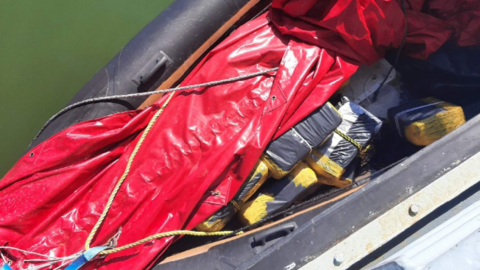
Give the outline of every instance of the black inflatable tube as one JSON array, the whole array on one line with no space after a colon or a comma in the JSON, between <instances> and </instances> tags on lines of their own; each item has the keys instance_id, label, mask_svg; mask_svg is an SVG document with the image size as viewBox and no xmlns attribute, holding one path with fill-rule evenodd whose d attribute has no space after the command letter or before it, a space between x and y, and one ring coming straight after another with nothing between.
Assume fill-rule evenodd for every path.
<instances>
[{"instance_id":1,"label":"black inflatable tube","mask_svg":"<svg viewBox=\"0 0 480 270\"><path fill-rule=\"evenodd\" d=\"M69 104L95 97L134 93L154 90L171 77L192 55L197 54L200 49L213 35L218 34L219 29L250 5L256 4L259 0L176 0L171 6L166 9L138 33L129 43L76 94ZM67 127L80 122L128 110L135 109L143 103L146 97L118 101L94 103L79 107L65 113L52 122L32 144L32 148Z\"/></svg>"}]
</instances>

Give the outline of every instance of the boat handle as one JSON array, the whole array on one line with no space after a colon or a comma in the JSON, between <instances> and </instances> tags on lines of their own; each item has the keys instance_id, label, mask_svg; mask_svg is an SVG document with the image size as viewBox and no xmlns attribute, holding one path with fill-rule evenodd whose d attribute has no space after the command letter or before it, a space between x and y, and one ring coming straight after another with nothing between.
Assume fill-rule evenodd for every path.
<instances>
[{"instance_id":1,"label":"boat handle","mask_svg":"<svg viewBox=\"0 0 480 270\"><path fill-rule=\"evenodd\" d=\"M274 227L258 233L254 235L251 239L251 246L257 254L265 249L269 246L291 233L298 228L297 224L294 222L288 222Z\"/></svg>"},{"instance_id":2,"label":"boat handle","mask_svg":"<svg viewBox=\"0 0 480 270\"><path fill-rule=\"evenodd\" d=\"M168 64L173 62L163 51L159 51L153 58L146 63L132 79L132 80L138 87L142 84L146 84L153 76L155 74L161 70L162 68L165 72L168 67Z\"/></svg>"},{"instance_id":3,"label":"boat handle","mask_svg":"<svg viewBox=\"0 0 480 270\"><path fill-rule=\"evenodd\" d=\"M168 60L164 55L161 59L157 59L156 62L156 64L152 70L148 73L146 75L140 76L140 81L143 85L144 84L162 67L165 66Z\"/></svg>"}]
</instances>

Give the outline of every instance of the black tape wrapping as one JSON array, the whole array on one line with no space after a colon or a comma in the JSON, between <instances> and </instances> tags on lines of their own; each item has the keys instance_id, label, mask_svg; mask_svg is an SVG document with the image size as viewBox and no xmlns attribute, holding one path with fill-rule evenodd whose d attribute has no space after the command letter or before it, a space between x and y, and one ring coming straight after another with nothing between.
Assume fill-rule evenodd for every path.
<instances>
[{"instance_id":1,"label":"black tape wrapping","mask_svg":"<svg viewBox=\"0 0 480 270\"><path fill-rule=\"evenodd\" d=\"M338 128L339 131L347 135L358 143L361 147L365 147L375 134L380 130L382 123L383 122L355 103L351 102L348 102L341 106L339 110L343 117L343 121ZM319 147L315 150L327 156L331 160L343 168L346 168L359 153L358 147L343 138L339 134L335 134Z\"/></svg>"},{"instance_id":2,"label":"black tape wrapping","mask_svg":"<svg viewBox=\"0 0 480 270\"><path fill-rule=\"evenodd\" d=\"M320 144L331 135L334 130L339 126L342 121L341 117L334 107L329 103L326 104L303 120L270 144L265 151L264 159L272 172L273 178L281 178L293 169L313 148Z\"/></svg>"}]
</instances>

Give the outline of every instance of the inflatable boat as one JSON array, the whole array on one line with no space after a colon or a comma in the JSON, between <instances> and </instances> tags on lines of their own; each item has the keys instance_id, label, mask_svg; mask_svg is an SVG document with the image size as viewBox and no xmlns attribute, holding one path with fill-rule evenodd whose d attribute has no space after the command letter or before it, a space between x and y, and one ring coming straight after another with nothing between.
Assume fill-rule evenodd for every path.
<instances>
[{"instance_id":1,"label":"inflatable boat","mask_svg":"<svg viewBox=\"0 0 480 270\"><path fill-rule=\"evenodd\" d=\"M371 265L415 232L422 222L438 218L442 205L455 204L467 193L479 193L480 133L478 110L480 80L479 51L478 26L450 24L445 11L437 5L442 1L352 1L342 4L336 1L252 0L177 0L140 32L101 70L78 93L66 108L51 118L33 141L26 154L0 182L0 249L5 269L145 269L359 269ZM217 230L200 230L200 224L231 204L235 212L244 213L239 195L259 162L265 163L265 170L278 172L278 180L264 178L260 181L283 182L299 163L289 154L281 157L282 162L293 164L287 169L275 167L275 159L285 148L286 133L304 139L300 123L308 134L318 123L331 129L327 137L346 141L348 153L355 152L363 166L348 178L335 177L333 187L326 182L301 198L291 195L298 186L285 193L290 203L247 223L237 216ZM407 129L421 120L462 107L461 121L442 135L427 142ZM380 124L388 118L386 107L398 107L405 99L422 100L416 108L434 106L436 111L413 116L398 135L382 129ZM364 110L374 127L368 139L376 137L375 152L366 151L367 143L359 145L361 138L341 129L346 114L351 111ZM301 159L319 149L294 150ZM394 112L393 121L410 110L399 106L401 112ZM465 6L480 7L475 1L465 1ZM314 144L326 147L324 137ZM261 194L252 192L247 198L259 198ZM423 99L432 95L442 101ZM305 166L315 167L305 158ZM340 170L347 175L348 165ZM466 15L459 10L456 18ZM316 113L325 117L319 122ZM312 175L322 174L316 168ZM480 19L472 15L471 22Z\"/></svg>"}]
</instances>

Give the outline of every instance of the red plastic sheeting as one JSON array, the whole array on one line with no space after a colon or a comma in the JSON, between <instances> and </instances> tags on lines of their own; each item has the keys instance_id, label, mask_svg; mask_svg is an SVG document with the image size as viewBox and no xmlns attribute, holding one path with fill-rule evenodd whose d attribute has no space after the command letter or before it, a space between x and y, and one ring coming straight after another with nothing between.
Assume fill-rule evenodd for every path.
<instances>
[{"instance_id":1,"label":"red plastic sheeting","mask_svg":"<svg viewBox=\"0 0 480 270\"><path fill-rule=\"evenodd\" d=\"M277 75L270 74L215 87L201 88L176 94L154 125L133 162L130 171L92 245L103 245L121 229L118 245L124 245L157 233L182 229L189 230L231 200L269 142L280 135L321 105L356 71L360 63L370 64L378 60L388 47L397 47L401 44L405 23L400 7L395 1L381 0L337 1L319 0L275 0L268 19L265 15L242 26L208 54L181 85L189 85L228 78L278 67ZM144 128L165 101L166 97L142 111L131 111L74 125L52 137L25 155L0 182L0 241L17 248L57 256L67 256L83 250L87 236L98 219L114 186L123 173L129 158ZM118 269L142 268L151 265L172 241L170 237L116 253L90 264L89 268ZM437 49L448 36L445 31L430 32L433 28L417 29L407 39L407 45L415 48L412 54L423 57ZM18 252L8 252L9 257L15 261L14 268L27 266L22 260L26 257Z\"/></svg>"},{"instance_id":2,"label":"red plastic sheeting","mask_svg":"<svg viewBox=\"0 0 480 270\"><path fill-rule=\"evenodd\" d=\"M417 13L408 14L409 17L419 16L420 11L424 11L430 15L428 20L434 17L442 21L443 21L444 28L440 27L439 26L438 31L444 31L444 29L448 29L453 31L453 40L460 46L467 46L480 45L480 0L406 0L406 4L407 8L417 11ZM400 5L402 0L397 0ZM435 24L439 24L438 20Z\"/></svg>"}]
</instances>

